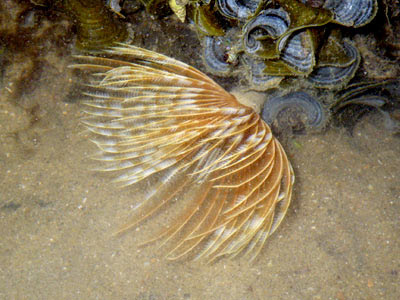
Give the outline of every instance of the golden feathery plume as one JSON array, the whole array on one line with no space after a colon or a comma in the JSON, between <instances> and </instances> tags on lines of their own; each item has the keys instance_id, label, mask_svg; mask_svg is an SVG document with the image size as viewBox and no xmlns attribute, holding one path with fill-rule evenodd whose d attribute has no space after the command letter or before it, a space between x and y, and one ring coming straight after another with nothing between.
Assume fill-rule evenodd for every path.
<instances>
[{"instance_id":1,"label":"golden feathery plume","mask_svg":"<svg viewBox=\"0 0 400 300\"><path fill-rule=\"evenodd\" d=\"M106 162L104 170L118 173L117 181L127 186L157 176L158 180L141 203L138 216L118 232L123 232L134 227L164 207L174 199L190 192L191 202L185 211L171 224L150 241L159 239L172 244L166 256L170 259L176 259L190 253L210 261L222 256L234 257L241 252L253 259L258 254L267 239L277 228L285 215L290 202L294 177L292 168L280 143L274 138L268 125L250 108L239 103L236 98L203 73L179 61L157 53L136 47L122 44L105 51L105 57L77 56L79 63L71 66L92 73L96 81L88 85L84 93L89 98L84 102L86 116L84 123L93 134L93 140L102 152L98 159Z\"/></svg>"}]
</instances>

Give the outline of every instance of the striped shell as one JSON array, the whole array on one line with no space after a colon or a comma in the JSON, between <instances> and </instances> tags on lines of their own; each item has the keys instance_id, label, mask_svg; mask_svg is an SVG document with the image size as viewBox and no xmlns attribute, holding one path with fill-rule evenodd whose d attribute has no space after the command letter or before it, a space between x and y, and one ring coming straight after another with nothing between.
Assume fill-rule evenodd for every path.
<instances>
[{"instance_id":1,"label":"striped shell","mask_svg":"<svg viewBox=\"0 0 400 300\"><path fill-rule=\"evenodd\" d=\"M305 3L312 7L322 7L331 11L334 13L334 19L336 23L346 26L350 26L355 28L363 26L369 23L375 16L377 12L378 8L378 4L377 0L317 0L319 1L311 0L301 0L302 3Z\"/></svg>"},{"instance_id":2,"label":"striped shell","mask_svg":"<svg viewBox=\"0 0 400 300\"><path fill-rule=\"evenodd\" d=\"M244 54L241 58L245 65L248 70L246 73L249 84L252 89L258 91L264 91L271 88L278 87L283 78L282 76L274 76L266 74L265 69L266 69L265 60L257 59Z\"/></svg>"},{"instance_id":3,"label":"striped shell","mask_svg":"<svg viewBox=\"0 0 400 300\"><path fill-rule=\"evenodd\" d=\"M314 50L310 33L307 31L300 31L295 33L288 38L287 43L281 54L281 59L290 67L300 74L307 74L311 73L315 65L315 59Z\"/></svg>"},{"instance_id":4,"label":"striped shell","mask_svg":"<svg viewBox=\"0 0 400 300\"><path fill-rule=\"evenodd\" d=\"M243 28L243 41L244 49L247 54L264 58L279 58L279 51L284 47L284 43L282 40L276 48L275 41L288 30L290 23L289 15L283 10L279 9L268 9L263 11L256 17L249 21Z\"/></svg>"},{"instance_id":5,"label":"striped shell","mask_svg":"<svg viewBox=\"0 0 400 300\"><path fill-rule=\"evenodd\" d=\"M220 37L221 36L205 36L203 40L203 53L204 63L210 73L220 76L228 76L232 74L233 68L236 62L228 62L229 57L230 45L232 44L231 40L228 35Z\"/></svg>"},{"instance_id":6,"label":"striped shell","mask_svg":"<svg viewBox=\"0 0 400 300\"><path fill-rule=\"evenodd\" d=\"M167 248L166 255L167 259L177 259L185 255L210 261L223 256L249 255L250 260L258 254L267 239L277 228L285 215L290 202L294 177L292 168L281 145L272 135L270 128L252 109L241 104L231 95L203 73L183 63L160 54L132 46L121 45L107 51L106 57L78 56L79 63L71 67L91 72L96 80L87 86L84 92L88 99L84 101L86 117L84 123L93 134L93 140L100 149L99 159L105 163L104 171L115 173L117 181L126 186L147 180L157 178L156 184L151 186L146 198L142 200L132 221L122 228L120 232L136 227L143 221L189 192L190 202L188 207L177 206L177 217L157 235L152 237L151 241L162 240Z\"/></svg>"},{"instance_id":7,"label":"striped shell","mask_svg":"<svg viewBox=\"0 0 400 300\"><path fill-rule=\"evenodd\" d=\"M364 25L370 22L375 16L377 12L378 6L377 0L326 0L323 7L332 11L335 15L335 21L340 24L347 26L351 26L356 28Z\"/></svg>"},{"instance_id":8,"label":"striped shell","mask_svg":"<svg viewBox=\"0 0 400 300\"><path fill-rule=\"evenodd\" d=\"M313 130L317 131L323 128L327 121L327 118L323 109L319 101L309 94L303 91L296 91L281 95L272 97L265 102L262 111L262 118L271 126L278 131L282 131L284 129L290 129L294 132L301 132L304 130Z\"/></svg>"},{"instance_id":9,"label":"striped shell","mask_svg":"<svg viewBox=\"0 0 400 300\"><path fill-rule=\"evenodd\" d=\"M307 79L311 82L314 86L324 88L336 88L345 86L354 76L357 69L360 63L361 58L358 49L351 43L347 41L343 41L343 48L349 58L349 62L342 66L338 65L334 63L330 65L328 64L321 66L316 67Z\"/></svg>"},{"instance_id":10,"label":"striped shell","mask_svg":"<svg viewBox=\"0 0 400 300\"><path fill-rule=\"evenodd\" d=\"M244 20L255 13L258 7L262 1L260 0L249 0L245 1L237 0L216 0L217 6L220 13L227 18L232 19Z\"/></svg>"}]
</instances>

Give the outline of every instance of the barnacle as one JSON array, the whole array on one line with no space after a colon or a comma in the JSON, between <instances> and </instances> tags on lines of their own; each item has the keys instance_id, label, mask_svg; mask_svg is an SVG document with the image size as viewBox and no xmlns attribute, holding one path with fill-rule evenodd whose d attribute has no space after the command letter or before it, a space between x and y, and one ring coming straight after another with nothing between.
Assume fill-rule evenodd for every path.
<instances>
[{"instance_id":1,"label":"barnacle","mask_svg":"<svg viewBox=\"0 0 400 300\"><path fill-rule=\"evenodd\" d=\"M276 40L286 32L290 24L290 20L288 14L284 11L280 9L268 9L263 11L256 17L249 21L243 28L243 41L245 52L250 55L255 55L260 58L278 58L282 47L280 43L275 43Z\"/></svg>"},{"instance_id":2,"label":"barnacle","mask_svg":"<svg viewBox=\"0 0 400 300\"><path fill-rule=\"evenodd\" d=\"M237 60L236 53L234 53L238 50L233 47L237 41L238 37L238 33L236 29L231 29L223 36L205 36L203 39L203 54L204 62L209 72L213 74L221 76L225 76L232 75L238 62Z\"/></svg>"},{"instance_id":3,"label":"barnacle","mask_svg":"<svg viewBox=\"0 0 400 300\"><path fill-rule=\"evenodd\" d=\"M261 4L266 1L262 0L250 0L246 1L234 0L216 0L217 6L221 14L226 17L232 19L245 19L254 14L259 6Z\"/></svg>"},{"instance_id":4,"label":"barnacle","mask_svg":"<svg viewBox=\"0 0 400 300\"><path fill-rule=\"evenodd\" d=\"M203 40L204 45L203 50L204 48L204 56L205 64L208 68L210 72L219 75L229 75L232 71L233 65L227 61L228 55L228 47L224 44L224 39L220 37L216 37L206 36Z\"/></svg>"},{"instance_id":5,"label":"barnacle","mask_svg":"<svg viewBox=\"0 0 400 300\"><path fill-rule=\"evenodd\" d=\"M270 75L307 75L311 73L316 63L315 54L315 45L313 36L311 31L306 30L297 32L289 37L285 47L281 53L281 59L277 61L270 60L265 62L266 68L264 69L264 73Z\"/></svg>"},{"instance_id":6,"label":"barnacle","mask_svg":"<svg viewBox=\"0 0 400 300\"><path fill-rule=\"evenodd\" d=\"M233 257L242 253L253 259L259 252L267 239L279 226L289 206L294 180L293 170L281 145L272 135L270 128L252 109L239 103L236 99L203 73L183 63L160 54L132 46L121 45L105 51L106 57L78 56L80 63L72 66L90 72L98 79L87 85L84 93L87 97L85 103L87 117L84 122L93 135L93 140L102 152L97 158L108 165L102 170L117 174L117 181L126 186L156 177L157 181L142 202L134 219L119 231L123 232L134 227L171 203L172 199L190 193L191 205L179 212L180 216L151 240L161 240L170 246L166 256L170 259L177 259L188 254L210 261L223 256Z\"/></svg>"},{"instance_id":7,"label":"barnacle","mask_svg":"<svg viewBox=\"0 0 400 300\"><path fill-rule=\"evenodd\" d=\"M296 91L281 95L272 97L265 102L262 111L262 117L269 125L274 126L275 130L280 131L284 129L290 129L294 132L300 132L304 130L312 130L317 131L323 128L327 121L327 118L323 109L319 101L309 94L304 91Z\"/></svg>"},{"instance_id":8,"label":"barnacle","mask_svg":"<svg viewBox=\"0 0 400 300\"><path fill-rule=\"evenodd\" d=\"M323 7L332 11L335 15L335 21L340 24L347 26L360 27L368 23L375 17L377 10L378 5L376 0L325 0Z\"/></svg>"},{"instance_id":9,"label":"barnacle","mask_svg":"<svg viewBox=\"0 0 400 300\"><path fill-rule=\"evenodd\" d=\"M98 51L111 45L116 42L121 42L126 40L128 35L127 28L114 17L112 12L106 6L103 0L88 0L84 1L80 0L63 0L63 7L72 18L77 28L77 48L88 51Z\"/></svg>"},{"instance_id":10,"label":"barnacle","mask_svg":"<svg viewBox=\"0 0 400 300\"><path fill-rule=\"evenodd\" d=\"M346 89L336 92L334 96L335 101L333 103L330 108L334 120L337 125L344 125L351 130L359 119L367 112L373 109L377 110L384 118L389 128L391 123L398 127L398 121L390 115L395 111L398 111L399 105L399 100L398 92L391 89L395 86L398 86L400 80L385 80L378 82L363 82L349 85Z\"/></svg>"},{"instance_id":11,"label":"barnacle","mask_svg":"<svg viewBox=\"0 0 400 300\"><path fill-rule=\"evenodd\" d=\"M248 56L244 55L241 57L244 64L248 70L250 71L246 72L250 86L253 90L259 91L263 91L278 86L281 81L282 81L283 77L279 76L274 76L266 74L264 71L266 68L266 64L265 60L256 59Z\"/></svg>"},{"instance_id":12,"label":"barnacle","mask_svg":"<svg viewBox=\"0 0 400 300\"><path fill-rule=\"evenodd\" d=\"M307 79L317 87L323 87L327 88L334 87L341 87L346 85L354 75L359 65L360 61L360 55L358 49L349 42L344 40L343 44L343 48L346 53L347 57L349 58L347 63L338 65L336 62L328 63L316 67Z\"/></svg>"}]
</instances>

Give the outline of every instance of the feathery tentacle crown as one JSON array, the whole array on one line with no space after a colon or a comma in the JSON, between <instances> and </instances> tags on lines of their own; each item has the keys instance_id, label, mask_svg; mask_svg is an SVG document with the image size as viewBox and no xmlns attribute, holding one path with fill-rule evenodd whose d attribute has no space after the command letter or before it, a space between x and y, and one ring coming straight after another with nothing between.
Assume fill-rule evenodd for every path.
<instances>
[{"instance_id":1,"label":"feathery tentacle crown","mask_svg":"<svg viewBox=\"0 0 400 300\"><path fill-rule=\"evenodd\" d=\"M105 161L105 170L117 173L116 180L124 185L132 185L157 175L158 180L139 207L137 217L121 229L122 232L134 227L166 206L174 199L190 192L190 205L180 212L179 217L150 241L161 239L170 245L167 258L176 259L188 254L210 261L222 256L234 257L241 252L254 260L267 239L277 228L285 215L290 202L294 177L292 168L281 145L272 135L270 128L252 109L241 104L234 97L203 73L181 62L157 53L136 47L122 44L105 51L105 57L77 56L79 63L71 67L91 72L96 80L87 86L84 93L87 97L84 123L93 134L93 140L100 149L101 155L100 160Z\"/></svg>"}]
</instances>

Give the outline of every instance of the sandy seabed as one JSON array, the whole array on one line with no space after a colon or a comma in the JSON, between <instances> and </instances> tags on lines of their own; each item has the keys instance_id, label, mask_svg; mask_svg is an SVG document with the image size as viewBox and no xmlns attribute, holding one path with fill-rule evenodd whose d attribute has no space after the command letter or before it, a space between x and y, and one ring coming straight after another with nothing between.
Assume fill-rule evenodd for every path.
<instances>
[{"instance_id":1,"label":"sandy seabed","mask_svg":"<svg viewBox=\"0 0 400 300\"><path fill-rule=\"evenodd\" d=\"M72 74L64 71L67 62L59 62L60 66L51 70L40 81L34 91L23 95L33 108L29 111L9 100L7 94L13 90L1 89L0 105L0 299L257 299L399 299L400 288L400 138L385 129L379 115L370 115L357 124L352 136L344 129L329 129L322 134L295 136L284 143L297 175L293 200L287 216L279 229L268 241L262 252L251 265L243 259L223 259L211 265L184 260L173 262L165 260L155 246L140 248L136 245L147 235L149 222L159 222L156 217L128 234L116 237L112 234L128 220L134 206L141 194L141 186L119 189L112 184L109 177L91 171L94 165L88 158L95 150L79 120L81 116L79 103L66 103Z\"/></svg>"}]
</instances>

